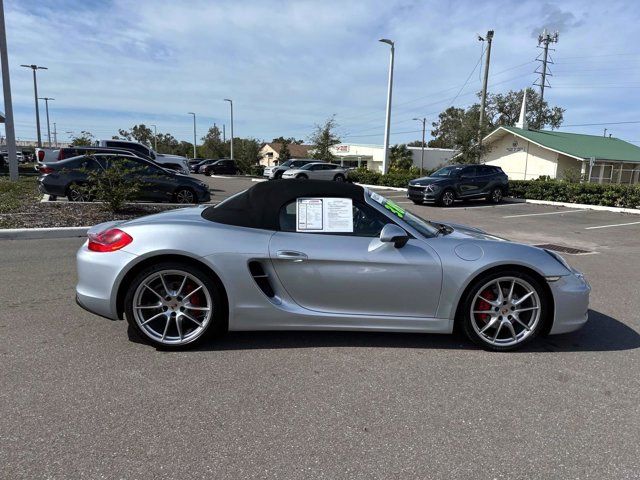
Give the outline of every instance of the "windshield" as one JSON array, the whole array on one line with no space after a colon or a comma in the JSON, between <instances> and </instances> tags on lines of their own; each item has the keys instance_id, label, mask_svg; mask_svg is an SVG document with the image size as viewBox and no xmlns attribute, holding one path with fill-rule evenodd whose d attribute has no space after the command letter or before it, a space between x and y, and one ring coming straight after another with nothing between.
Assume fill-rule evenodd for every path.
<instances>
[{"instance_id":1,"label":"windshield","mask_svg":"<svg viewBox=\"0 0 640 480\"><path fill-rule=\"evenodd\" d=\"M457 175L462 169L462 167L458 166L448 166L440 169L429 176L434 177L452 177L457 176Z\"/></svg>"},{"instance_id":2,"label":"windshield","mask_svg":"<svg viewBox=\"0 0 640 480\"><path fill-rule=\"evenodd\" d=\"M292 161L290 160L288 160L281 164L281 166L287 166L287 167L292 165Z\"/></svg>"},{"instance_id":3,"label":"windshield","mask_svg":"<svg viewBox=\"0 0 640 480\"><path fill-rule=\"evenodd\" d=\"M367 190L370 198L375 202L381 205L397 217L408 224L425 237L435 237L438 233L438 229L429 222L405 210L392 201L374 192Z\"/></svg>"}]
</instances>

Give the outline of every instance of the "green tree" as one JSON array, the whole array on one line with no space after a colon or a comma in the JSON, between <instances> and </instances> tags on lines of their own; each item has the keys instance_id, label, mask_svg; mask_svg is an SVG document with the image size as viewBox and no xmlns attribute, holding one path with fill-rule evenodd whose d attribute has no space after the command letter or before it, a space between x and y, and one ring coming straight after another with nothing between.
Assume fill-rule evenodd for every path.
<instances>
[{"instance_id":1,"label":"green tree","mask_svg":"<svg viewBox=\"0 0 640 480\"><path fill-rule=\"evenodd\" d=\"M407 145L407 146L412 147L421 147L423 146L423 142L420 140L414 140L416 141L409 142ZM429 146L428 145L426 141L424 143L425 148L426 147Z\"/></svg>"},{"instance_id":2,"label":"green tree","mask_svg":"<svg viewBox=\"0 0 640 480\"><path fill-rule=\"evenodd\" d=\"M280 137L274 138L271 143L279 143L296 144L300 145L304 143L304 142L305 141L296 139L293 137L285 138L281 136Z\"/></svg>"},{"instance_id":3,"label":"green tree","mask_svg":"<svg viewBox=\"0 0 640 480\"><path fill-rule=\"evenodd\" d=\"M390 162L389 171L406 171L410 169L413 164L413 157L411 152L405 144L398 144L390 147Z\"/></svg>"},{"instance_id":4,"label":"green tree","mask_svg":"<svg viewBox=\"0 0 640 480\"><path fill-rule=\"evenodd\" d=\"M260 158L260 150L263 142L253 138L234 138L234 158L241 173L251 173L252 169L258 162Z\"/></svg>"},{"instance_id":5,"label":"green tree","mask_svg":"<svg viewBox=\"0 0 640 480\"><path fill-rule=\"evenodd\" d=\"M170 154L174 154L177 150L179 143L171 134L167 133L158 133L156 140L158 153Z\"/></svg>"},{"instance_id":6,"label":"green tree","mask_svg":"<svg viewBox=\"0 0 640 480\"><path fill-rule=\"evenodd\" d=\"M497 128L499 126L513 126L518 121L521 109L523 95L523 91L510 91L505 94L498 93L488 95L486 107L487 126L491 129ZM563 114L565 110L557 106L552 107L545 101L541 102L541 98L538 92L530 88L526 90L527 92L527 100L526 102L527 112L526 116L530 129L542 129L546 127L553 129L559 128L563 121ZM541 116L540 113L540 106L542 102Z\"/></svg>"},{"instance_id":7,"label":"green tree","mask_svg":"<svg viewBox=\"0 0 640 480\"><path fill-rule=\"evenodd\" d=\"M93 134L88 131L82 130L80 134L72 137L70 145L73 146L90 146L93 144L94 138Z\"/></svg>"},{"instance_id":8,"label":"green tree","mask_svg":"<svg viewBox=\"0 0 640 480\"><path fill-rule=\"evenodd\" d=\"M138 125L134 125L130 130L119 129L118 133L120 138L131 141L136 141L145 145L149 146L153 145L153 139L154 137L153 132L150 128L143 124Z\"/></svg>"},{"instance_id":9,"label":"green tree","mask_svg":"<svg viewBox=\"0 0 640 480\"><path fill-rule=\"evenodd\" d=\"M213 159L230 157L230 147L229 142L224 142L222 141L220 129L215 125L209 129L206 135L201 138L202 143L199 148L199 156L203 158L213 158ZM235 140L234 145L235 147Z\"/></svg>"},{"instance_id":10,"label":"green tree","mask_svg":"<svg viewBox=\"0 0 640 480\"><path fill-rule=\"evenodd\" d=\"M335 157L331 151L331 147L342 142L341 141L335 130L338 126L335 120L334 116L329 118L321 125L316 124L313 132L309 138L310 144L312 145L311 158L329 162L335 159Z\"/></svg>"},{"instance_id":11,"label":"green tree","mask_svg":"<svg viewBox=\"0 0 640 480\"><path fill-rule=\"evenodd\" d=\"M279 154L278 159L280 163L281 164L286 161L291 159L291 153L288 146L289 142L285 140L285 141L281 143L281 147L279 151Z\"/></svg>"}]
</instances>

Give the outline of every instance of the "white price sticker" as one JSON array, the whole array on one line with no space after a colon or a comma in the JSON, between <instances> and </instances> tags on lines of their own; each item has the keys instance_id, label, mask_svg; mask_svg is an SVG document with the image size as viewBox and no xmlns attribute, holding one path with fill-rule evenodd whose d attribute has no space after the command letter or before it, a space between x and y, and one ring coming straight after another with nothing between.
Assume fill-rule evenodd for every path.
<instances>
[{"instance_id":1,"label":"white price sticker","mask_svg":"<svg viewBox=\"0 0 640 480\"><path fill-rule=\"evenodd\" d=\"M338 198L324 197L322 198L300 198L297 200L296 219L296 231L300 232L353 233L353 208L352 199L348 198Z\"/></svg>"}]
</instances>

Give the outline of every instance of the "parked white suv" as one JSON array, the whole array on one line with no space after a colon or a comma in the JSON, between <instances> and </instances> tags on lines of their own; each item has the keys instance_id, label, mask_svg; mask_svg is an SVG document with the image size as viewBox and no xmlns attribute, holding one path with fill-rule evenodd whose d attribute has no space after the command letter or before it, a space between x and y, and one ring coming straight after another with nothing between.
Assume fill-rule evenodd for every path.
<instances>
[{"instance_id":1,"label":"parked white suv","mask_svg":"<svg viewBox=\"0 0 640 480\"><path fill-rule=\"evenodd\" d=\"M186 157L175 155L161 154L156 152L152 149L138 142L123 140L110 139L106 140L100 140L97 145L103 147L117 148L141 153L152 159L152 160L166 168L178 171L181 173L188 175L190 173L188 161Z\"/></svg>"},{"instance_id":2,"label":"parked white suv","mask_svg":"<svg viewBox=\"0 0 640 480\"><path fill-rule=\"evenodd\" d=\"M308 179L331 180L341 182L347 181L347 170L336 164L318 162L316 163L310 163L298 168L292 168L286 171L282 175L282 179Z\"/></svg>"}]
</instances>

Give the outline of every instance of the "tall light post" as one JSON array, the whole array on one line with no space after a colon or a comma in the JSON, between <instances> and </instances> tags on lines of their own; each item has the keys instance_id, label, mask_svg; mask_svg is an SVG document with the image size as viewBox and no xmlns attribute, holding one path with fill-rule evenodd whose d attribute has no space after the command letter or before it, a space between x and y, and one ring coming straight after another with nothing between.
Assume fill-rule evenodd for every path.
<instances>
[{"instance_id":1,"label":"tall light post","mask_svg":"<svg viewBox=\"0 0 640 480\"><path fill-rule=\"evenodd\" d=\"M37 138L37 143L38 147L42 147L40 127L39 112L38 98L37 87L37 82L36 71L40 69L49 69L46 67L44 67L33 64L31 65L26 65L24 64L20 67L31 68L33 73L34 91L35 106L36 116Z\"/></svg>"},{"instance_id":2,"label":"tall light post","mask_svg":"<svg viewBox=\"0 0 640 480\"><path fill-rule=\"evenodd\" d=\"M394 62L394 53L395 49L394 42L388 39L381 39L378 41L390 45L390 59L388 81L387 103L386 110L386 115L384 139L384 153L382 170L383 168L383 174L387 172L389 149L390 122L392 99L393 74Z\"/></svg>"},{"instance_id":3,"label":"tall light post","mask_svg":"<svg viewBox=\"0 0 640 480\"><path fill-rule=\"evenodd\" d=\"M196 151L196 114L193 112L188 112L188 114L193 115L193 141L194 139L193 146L193 156L194 160L197 156Z\"/></svg>"},{"instance_id":4,"label":"tall light post","mask_svg":"<svg viewBox=\"0 0 640 480\"><path fill-rule=\"evenodd\" d=\"M224 99L224 101L226 101L230 103L230 116L231 126L230 135L231 133L230 142L230 157L232 161L234 159L233 148L233 142L234 138L233 127L234 123L233 116L233 103L231 99Z\"/></svg>"},{"instance_id":5,"label":"tall light post","mask_svg":"<svg viewBox=\"0 0 640 480\"><path fill-rule=\"evenodd\" d=\"M10 181L17 181L19 174L16 149L16 142L13 116L9 69L5 26L3 0L0 0L0 55L5 113L5 127L7 146L7 157L9 165Z\"/></svg>"},{"instance_id":6,"label":"tall light post","mask_svg":"<svg viewBox=\"0 0 640 480\"><path fill-rule=\"evenodd\" d=\"M154 127L154 151L158 152L157 151L157 126L155 125L149 125L153 127Z\"/></svg>"},{"instance_id":7,"label":"tall light post","mask_svg":"<svg viewBox=\"0 0 640 480\"><path fill-rule=\"evenodd\" d=\"M48 146L51 147L51 133L50 128L49 117L48 102L56 99L49 97L39 97L39 99L45 100L46 115L47 121L47 126L48 142Z\"/></svg>"},{"instance_id":8,"label":"tall light post","mask_svg":"<svg viewBox=\"0 0 640 480\"><path fill-rule=\"evenodd\" d=\"M422 123L422 133L421 154L421 160L420 173L421 177L423 175L424 161L425 141L426 119L427 118L413 118L414 121L418 121Z\"/></svg>"}]
</instances>

